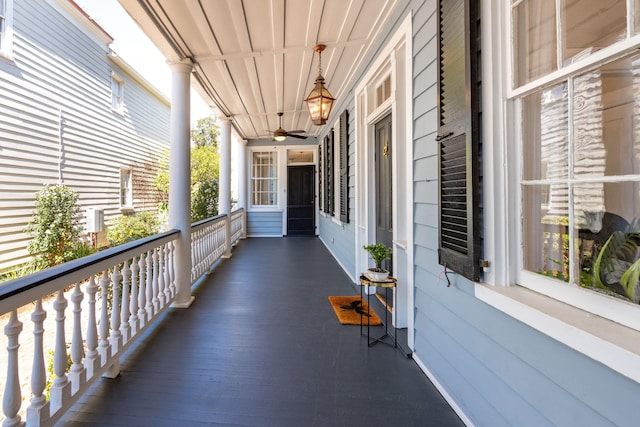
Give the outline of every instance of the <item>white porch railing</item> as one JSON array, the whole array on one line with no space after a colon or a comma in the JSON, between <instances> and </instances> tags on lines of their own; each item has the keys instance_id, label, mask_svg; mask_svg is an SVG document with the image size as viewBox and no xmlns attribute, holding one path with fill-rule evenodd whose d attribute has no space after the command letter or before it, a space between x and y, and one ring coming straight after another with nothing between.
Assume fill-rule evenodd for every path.
<instances>
[{"instance_id":1,"label":"white porch railing","mask_svg":"<svg viewBox=\"0 0 640 427\"><path fill-rule=\"evenodd\" d=\"M179 236L179 231L174 230L126 244L19 279L0 285L0 324L4 326L4 335L0 334L0 369L6 368L4 379L0 371L0 391L2 399L3 426L25 425L31 426L52 425L76 402L95 380L102 376L115 377L119 372L119 358L141 333L160 318L175 299L174 242ZM192 225L192 258L191 285L225 253L225 223L229 220L236 236L242 236L245 231L233 229L234 222L243 223L244 210L231 213ZM53 359L53 372L48 376L46 358L51 352ZM48 398L46 389L48 381L50 385ZM28 334L21 338L22 331ZM71 321L65 324L67 316Z\"/></svg>"}]
</instances>

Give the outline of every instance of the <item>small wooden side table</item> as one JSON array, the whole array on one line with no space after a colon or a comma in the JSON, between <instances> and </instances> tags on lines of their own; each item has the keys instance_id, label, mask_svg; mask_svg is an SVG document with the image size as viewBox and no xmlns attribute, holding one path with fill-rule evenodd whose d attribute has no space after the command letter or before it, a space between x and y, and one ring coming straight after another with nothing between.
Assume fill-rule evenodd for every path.
<instances>
[{"instance_id":1,"label":"small wooden side table","mask_svg":"<svg viewBox=\"0 0 640 427\"><path fill-rule=\"evenodd\" d=\"M363 289L365 286L372 287L381 287L385 289L385 299L388 300L388 291L391 287L393 291L397 284L397 279L390 276L386 279L382 280L375 280L371 278L365 273L360 276L360 280L361 286L360 291L361 301L363 298ZM388 310L385 306L385 323L384 321L385 330L384 334L372 340L370 333L370 321L367 322L367 342L369 347L370 347L379 342L392 345L384 340L385 338L390 337L388 323ZM393 348L397 347L397 331L394 325ZM363 315L361 311L360 320L360 329L361 337L363 334ZM370 298L371 294L367 291L367 304L371 311ZM396 293L393 292L393 306L396 307Z\"/></svg>"}]
</instances>

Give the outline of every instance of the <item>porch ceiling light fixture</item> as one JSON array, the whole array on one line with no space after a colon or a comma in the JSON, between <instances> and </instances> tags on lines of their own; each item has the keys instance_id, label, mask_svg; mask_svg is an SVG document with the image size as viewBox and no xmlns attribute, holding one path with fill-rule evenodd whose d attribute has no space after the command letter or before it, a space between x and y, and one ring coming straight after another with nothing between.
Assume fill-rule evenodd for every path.
<instances>
[{"instance_id":1,"label":"porch ceiling light fixture","mask_svg":"<svg viewBox=\"0 0 640 427\"><path fill-rule=\"evenodd\" d=\"M327 45L319 44L314 47L314 51L318 52L319 56L319 73L315 81L315 86L305 100L312 120L315 125L322 125L326 124L328 118L335 100L324 85L325 80L322 75L321 60L321 54Z\"/></svg>"}]
</instances>

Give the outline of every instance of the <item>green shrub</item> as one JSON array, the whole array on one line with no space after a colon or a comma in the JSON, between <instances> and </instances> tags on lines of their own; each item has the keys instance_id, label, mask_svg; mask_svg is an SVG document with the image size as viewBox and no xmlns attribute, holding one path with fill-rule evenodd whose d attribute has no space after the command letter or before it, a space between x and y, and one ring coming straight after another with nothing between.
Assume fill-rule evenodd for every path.
<instances>
[{"instance_id":1,"label":"green shrub","mask_svg":"<svg viewBox=\"0 0 640 427\"><path fill-rule=\"evenodd\" d=\"M31 262L26 264L20 265L3 271L0 275L0 283L17 279L22 277L27 276L35 272L35 267Z\"/></svg>"},{"instance_id":2,"label":"green shrub","mask_svg":"<svg viewBox=\"0 0 640 427\"><path fill-rule=\"evenodd\" d=\"M199 183L194 186L191 196L191 219L192 223L214 216L218 214L218 181L216 180Z\"/></svg>"},{"instance_id":3,"label":"green shrub","mask_svg":"<svg viewBox=\"0 0 640 427\"><path fill-rule=\"evenodd\" d=\"M157 216L154 212L142 211L132 215L120 216L108 227L107 234L107 238L111 246L117 246L135 240L153 235L159 232L160 225Z\"/></svg>"},{"instance_id":4,"label":"green shrub","mask_svg":"<svg viewBox=\"0 0 640 427\"><path fill-rule=\"evenodd\" d=\"M82 230L80 224L81 215L79 206L77 204L78 194L64 185L45 185L36 195L34 216L25 229L32 239L28 246L29 253L34 256L34 263L37 270L53 266L77 258L78 248L85 244L81 238Z\"/></svg>"}]
</instances>

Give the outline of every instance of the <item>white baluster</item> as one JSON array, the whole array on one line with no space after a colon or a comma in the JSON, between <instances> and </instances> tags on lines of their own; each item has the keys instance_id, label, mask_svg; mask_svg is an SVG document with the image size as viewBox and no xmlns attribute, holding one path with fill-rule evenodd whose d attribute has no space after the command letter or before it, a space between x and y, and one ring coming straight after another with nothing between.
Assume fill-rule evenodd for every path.
<instances>
[{"instance_id":1,"label":"white baluster","mask_svg":"<svg viewBox=\"0 0 640 427\"><path fill-rule=\"evenodd\" d=\"M111 275L112 303L111 322L111 328L110 343L113 350L113 355L117 354L117 353L121 347L121 340L122 336L120 330L120 290L122 279L122 274L119 273L117 264L113 268L113 272Z\"/></svg>"},{"instance_id":2,"label":"white baluster","mask_svg":"<svg viewBox=\"0 0 640 427\"><path fill-rule=\"evenodd\" d=\"M87 352L85 360L85 366L87 370L87 377L92 378L100 366L99 354L97 350L98 341L97 334L96 309L96 294L98 290L98 287L95 282L95 277L91 275L86 290L88 297L88 313L87 336L86 340L87 348Z\"/></svg>"},{"instance_id":3,"label":"white baluster","mask_svg":"<svg viewBox=\"0 0 640 427\"><path fill-rule=\"evenodd\" d=\"M122 274L119 273L118 269L118 265L114 265L111 277L112 303L111 310L111 333L109 339L109 343L111 350L111 356L112 356L111 364L105 372L103 376L110 378L114 378L118 376L120 372L119 361L117 357L113 357L117 355L122 346L122 335L120 331L120 288L122 280Z\"/></svg>"},{"instance_id":4,"label":"white baluster","mask_svg":"<svg viewBox=\"0 0 640 427\"><path fill-rule=\"evenodd\" d=\"M174 260L175 250L175 246L173 242L169 242L170 253L169 260L170 283L171 293L172 298L175 298L176 292L175 281Z\"/></svg>"},{"instance_id":5,"label":"white baluster","mask_svg":"<svg viewBox=\"0 0 640 427\"><path fill-rule=\"evenodd\" d=\"M139 267L136 256L132 259L131 268L132 277L131 282L131 291L129 307L130 320L129 321L131 333L131 337L135 335L139 329L139 322L137 313L138 303L138 279Z\"/></svg>"},{"instance_id":6,"label":"white baluster","mask_svg":"<svg viewBox=\"0 0 640 427\"><path fill-rule=\"evenodd\" d=\"M138 316L140 324L140 328L142 328L146 325L147 321L147 317L145 308L146 302L146 288L145 283L146 278L145 271L146 273L145 264L145 253L141 254L138 264L140 276L139 277L138 305Z\"/></svg>"},{"instance_id":7,"label":"white baluster","mask_svg":"<svg viewBox=\"0 0 640 427\"><path fill-rule=\"evenodd\" d=\"M122 273L123 279L122 286L122 298L120 316L120 328L123 344L130 340L129 310L129 305L131 276L131 272L128 261L125 261L123 266Z\"/></svg>"},{"instance_id":8,"label":"white baluster","mask_svg":"<svg viewBox=\"0 0 640 427\"><path fill-rule=\"evenodd\" d=\"M55 375L54 381L50 391L51 413L54 414L71 398L71 384L66 374L68 363L67 351L65 339L65 310L67 306L67 301L62 290L60 290L53 304L53 307L56 313L56 326L55 345L53 366Z\"/></svg>"},{"instance_id":9,"label":"white baluster","mask_svg":"<svg viewBox=\"0 0 640 427\"><path fill-rule=\"evenodd\" d=\"M108 299L109 278L107 270L104 270L100 281L101 301L101 312L99 329L100 331L100 336L99 351L101 358L101 366L104 366L111 357L111 350L108 339L109 332Z\"/></svg>"},{"instance_id":10,"label":"white baluster","mask_svg":"<svg viewBox=\"0 0 640 427\"><path fill-rule=\"evenodd\" d=\"M163 248L163 264L164 282L165 304L168 304L172 297L171 293L170 284L171 286L170 277L170 264L169 260L170 254L169 243L166 243Z\"/></svg>"},{"instance_id":11,"label":"white baluster","mask_svg":"<svg viewBox=\"0 0 640 427\"><path fill-rule=\"evenodd\" d=\"M72 393L76 393L86 382L86 370L82 362L84 350L83 346L81 316L82 311L81 304L84 296L80 288L80 284L76 283L74 290L70 298L73 304L73 317L74 321L73 328L71 350L71 356L72 364L69 375L72 385Z\"/></svg>"},{"instance_id":12,"label":"white baluster","mask_svg":"<svg viewBox=\"0 0 640 427\"><path fill-rule=\"evenodd\" d=\"M153 261L152 252L148 250L146 258L146 274L147 278L146 285L146 303L145 307L147 314L147 320L150 322L154 315L153 306L152 299L153 301Z\"/></svg>"},{"instance_id":13,"label":"white baluster","mask_svg":"<svg viewBox=\"0 0 640 427\"><path fill-rule=\"evenodd\" d=\"M4 332L8 339L7 352L7 368L5 388L3 398L3 412L5 416L3 426L16 426L21 425L21 418L18 414L21 405L22 399L19 376L18 356L19 342L19 335L23 327L22 323L18 319L16 310L11 312L9 321L4 328Z\"/></svg>"},{"instance_id":14,"label":"white baluster","mask_svg":"<svg viewBox=\"0 0 640 427\"><path fill-rule=\"evenodd\" d=\"M153 310L154 315L158 313L160 307L158 297L159 292L158 285L158 277L159 271L158 254L157 249L154 249L152 253L153 267L152 287L153 291L153 297L152 301L153 305Z\"/></svg>"},{"instance_id":15,"label":"white baluster","mask_svg":"<svg viewBox=\"0 0 640 427\"><path fill-rule=\"evenodd\" d=\"M46 386L46 375L44 358L43 341L44 328L43 326L46 314L42 307L42 302L39 298L31 315L31 319L34 326L33 334L34 336L34 349L31 382L32 397L30 405L27 409L27 423L30 425L42 425L45 419L49 418L49 404L46 397L43 393Z\"/></svg>"},{"instance_id":16,"label":"white baluster","mask_svg":"<svg viewBox=\"0 0 640 427\"><path fill-rule=\"evenodd\" d=\"M156 249L157 253L158 261L158 297L159 305L162 309L166 304L164 289L165 284L164 279L164 250L163 246Z\"/></svg>"}]
</instances>

